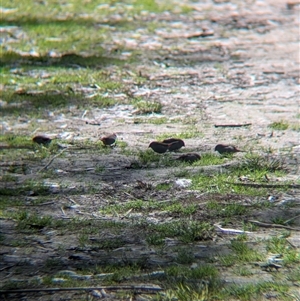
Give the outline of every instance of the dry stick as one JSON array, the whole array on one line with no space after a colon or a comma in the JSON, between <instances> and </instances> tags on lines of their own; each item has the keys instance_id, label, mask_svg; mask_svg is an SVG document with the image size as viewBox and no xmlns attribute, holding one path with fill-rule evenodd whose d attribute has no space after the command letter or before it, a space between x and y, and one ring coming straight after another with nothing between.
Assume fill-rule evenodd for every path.
<instances>
[{"instance_id":1,"label":"dry stick","mask_svg":"<svg viewBox=\"0 0 300 301\"><path fill-rule=\"evenodd\" d=\"M51 158L49 162L42 168L36 173L39 173L45 169L47 169L48 166L53 162L55 158L59 157L64 151L68 149L68 148L63 149L61 152L60 152Z\"/></svg>"},{"instance_id":2,"label":"dry stick","mask_svg":"<svg viewBox=\"0 0 300 301\"><path fill-rule=\"evenodd\" d=\"M295 219L299 218L300 216L300 215L298 215L285 221L284 224L286 224L290 222Z\"/></svg>"},{"instance_id":3,"label":"dry stick","mask_svg":"<svg viewBox=\"0 0 300 301\"><path fill-rule=\"evenodd\" d=\"M255 224L262 227L273 228L281 228L291 230L300 231L300 228L295 228L287 226L277 224L273 224L265 223L253 220L248 220L248 222Z\"/></svg>"},{"instance_id":4,"label":"dry stick","mask_svg":"<svg viewBox=\"0 0 300 301\"><path fill-rule=\"evenodd\" d=\"M217 128L218 127L241 127L250 126L253 124L251 123L247 123L245 124L225 124L221 125L223 124L217 125L218 124L213 125Z\"/></svg>"},{"instance_id":5,"label":"dry stick","mask_svg":"<svg viewBox=\"0 0 300 301\"><path fill-rule=\"evenodd\" d=\"M50 288L22 289L4 290L0 290L0 294L20 293L39 292L63 291L69 291L88 290L101 290L101 289L114 291L115 290L134 290L134 291L138 290L142 291L146 291L149 293L155 293L163 290L163 289L159 287L143 286L105 286L101 287L73 287L65 288L67 287L61 288Z\"/></svg>"},{"instance_id":6,"label":"dry stick","mask_svg":"<svg viewBox=\"0 0 300 301\"><path fill-rule=\"evenodd\" d=\"M31 207L36 206L43 206L52 204L56 203L54 201L50 201L48 202L47 202L39 204L35 204L25 205L26 206L33 206Z\"/></svg>"},{"instance_id":7,"label":"dry stick","mask_svg":"<svg viewBox=\"0 0 300 301\"><path fill-rule=\"evenodd\" d=\"M250 183L237 183L225 181L223 181L224 183L233 185L249 187L260 188L279 188L283 187L292 188L300 188L300 185L296 184L268 184Z\"/></svg>"}]
</instances>

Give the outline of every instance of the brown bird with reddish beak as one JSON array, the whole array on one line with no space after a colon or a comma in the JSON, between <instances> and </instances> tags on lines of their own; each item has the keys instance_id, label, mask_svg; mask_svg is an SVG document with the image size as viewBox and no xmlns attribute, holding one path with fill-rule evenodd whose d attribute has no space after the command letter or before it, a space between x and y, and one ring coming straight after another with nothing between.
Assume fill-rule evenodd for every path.
<instances>
[{"instance_id":1,"label":"brown bird with reddish beak","mask_svg":"<svg viewBox=\"0 0 300 301\"><path fill-rule=\"evenodd\" d=\"M113 134L103 137L100 139L106 147L107 146L111 146L116 143L117 136L114 132Z\"/></svg>"},{"instance_id":2,"label":"brown bird with reddish beak","mask_svg":"<svg viewBox=\"0 0 300 301\"><path fill-rule=\"evenodd\" d=\"M153 151L160 154L167 152L169 149L170 144L154 141L150 143L149 147L152 148Z\"/></svg>"},{"instance_id":3,"label":"brown bird with reddish beak","mask_svg":"<svg viewBox=\"0 0 300 301\"><path fill-rule=\"evenodd\" d=\"M201 156L199 154L195 153L186 153L188 154L184 154L177 158L176 160L179 160L185 162L192 163L201 159Z\"/></svg>"},{"instance_id":4,"label":"brown bird with reddish beak","mask_svg":"<svg viewBox=\"0 0 300 301\"><path fill-rule=\"evenodd\" d=\"M239 152L243 152L244 151L237 149L235 146L231 145L227 145L219 144L215 147L215 151L219 152L221 154L227 154Z\"/></svg>"},{"instance_id":5,"label":"brown bird with reddish beak","mask_svg":"<svg viewBox=\"0 0 300 301\"><path fill-rule=\"evenodd\" d=\"M48 145L52 142L51 141L53 140L48 137L40 135L35 136L32 140L34 140L32 141L39 144Z\"/></svg>"},{"instance_id":6,"label":"brown bird with reddish beak","mask_svg":"<svg viewBox=\"0 0 300 301\"><path fill-rule=\"evenodd\" d=\"M167 150L171 151L175 151L180 149L180 148L185 146L185 144L183 140L174 138L168 138L170 139L166 139L161 142L164 143L169 144L169 149Z\"/></svg>"}]
</instances>

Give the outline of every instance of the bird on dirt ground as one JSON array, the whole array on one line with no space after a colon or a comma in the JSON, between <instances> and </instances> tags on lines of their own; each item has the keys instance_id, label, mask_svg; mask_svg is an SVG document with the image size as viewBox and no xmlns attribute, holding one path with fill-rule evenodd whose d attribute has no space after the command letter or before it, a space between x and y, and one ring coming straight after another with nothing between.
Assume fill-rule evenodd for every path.
<instances>
[{"instance_id":1,"label":"bird on dirt ground","mask_svg":"<svg viewBox=\"0 0 300 301\"><path fill-rule=\"evenodd\" d=\"M149 147L152 148L153 151L160 154L167 152L169 149L170 144L154 141L150 143Z\"/></svg>"},{"instance_id":2,"label":"bird on dirt ground","mask_svg":"<svg viewBox=\"0 0 300 301\"><path fill-rule=\"evenodd\" d=\"M176 160L180 160L180 161L192 163L201 159L201 156L199 154L195 153L186 153L188 154L184 154L177 158Z\"/></svg>"},{"instance_id":3,"label":"bird on dirt ground","mask_svg":"<svg viewBox=\"0 0 300 301\"><path fill-rule=\"evenodd\" d=\"M47 146L48 145L52 142L51 141L53 140L48 137L42 135L38 135L32 138L33 142Z\"/></svg>"},{"instance_id":4,"label":"bird on dirt ground","mask_svg":"<svg viewBox=\"0 0 300 301\"><path fill-rule=\"evenodd\" d=\"M185 146L185 144L183 140L174 138L168 138L170 139L166 139L161 142L163 143L170 144L169 149L167 150L171 151L175 151L180 149L180 148Z\"/></svg>"},{"instance_id":5,"label":"bird on dirt ground","mask_svg":"<svg viewBox=\"0 0 300 301\"><path fill-rule=\"evenodd\" d=\"M219 152L221 154L227 154L239 152L243 152L244 151L237 149L235 146L231 145L227 145L219 144L215 147L215 151Z\"/></svg>"},{"instance_id":6,"label":"bird on dirt ground","mask_svg":"<svg viewBox=\"0 0 300 301\"><path fill-rule=\"evenodd\" d=\"M116 142L117 136L114 132L113 134L103 137L100 139L106 147L107 146L111 146Z\"/></svg>"}]
</instances>

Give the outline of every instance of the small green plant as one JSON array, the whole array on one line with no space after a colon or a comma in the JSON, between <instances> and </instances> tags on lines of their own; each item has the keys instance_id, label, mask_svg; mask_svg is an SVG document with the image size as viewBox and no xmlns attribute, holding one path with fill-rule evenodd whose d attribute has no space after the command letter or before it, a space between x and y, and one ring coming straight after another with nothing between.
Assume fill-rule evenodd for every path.
<instances>
[{"instance_id":1,"label":"small green plant","mask_svg":"<svg viewBox=\"0 0 300 301\"><path fill-rule=\"evenodd\" d=\"M182 248L178 250L178 253L176 261L181 264L190 264L194 261L195 257L193 253L189 250L185 248Z\"/></svg>"},{"instance_id":2,"label":"small green plant","mask_svg":"<svg viewBox=\"0 0 300 301\"><path fill-rule=\"evenodd\" d=\"M254 250L249 248L247 244L244 242L236 239L231 241L231 248L235 253L235 255L236 259L242 262L246 262L259 261L263 259L263 254L261 254Z\"/></svg>"},{"instance_id":3,"label":"small green plant","mask_svg":"<svg viewBox=\"0 0 300 301\"><path fill-rule=\"evenodd\" d=\"M161 113L162 108L162 104L160 102L154 101L148 101L137 99L133 102L133 104L136 108L137 109L139 114L146 114L157 113Z\"/></svg>"},{"instance_id":4,"label":"small green plant","mask_svg":"<svg viewBox=\"0 0 300 301\"><path fill-rule=\"evenodd\" d=\"M199 138L203 137L203 133L199 131L199 130L194 127L190 127L184 132L174 134L170 135L170 133L161 134L156 137L157 142L158 141L161 141L165 139L170 138L171 135L173 137L171 138L186 139L190 139L199 137Z\"/></svg>"},{"instance_id":5,"label":"small green plant","mask_svg":"<svg viewBox=\"0 0 300 301\"><path fill-rule=\"evenodd\" d=\"M284 167L283 168L283 164L282 160L268 156L265 157L260 155L254 154L247 154L237 169L241 169L240 170L244 169L247 171L256 172L260 171L265 173L269 172L282 171Z\"/></svg>"},{"instance_id":6,"label":"small green plant","mask_svg":"<svg viewBox=\"0 0 300 301\"><path fill-rule=\"evenodd\" d=\"M53 225L53 220L52 216L41 216L36 213L30 213L26 211L22 211L14 216L17 222L17 226L20 230L24 229L39 230L45 227L49 227Z\"/></svg>"},{"instance_id":7,"label":"small green plant","mask_svg":"<svg viewBox=\"0 0 300 301\"><path fill-rule=\"evenodd\" d=\"M172 183L161 183L157 184L155 188L157 189L155 190L159 190L163 191L168 190L172 187Z\"/></svg>"},{"instance_id":8,"label":"small green plant","mask_svg":"<svg viewBox=\"0 0 300 301\"><path fill-rule=\"evenodd\" d=\"M280 121L271 123L269 126L269 128L276 130L285 130L289 128L289 124L286 121L282 120Z\"/></svg>"},{"instance_id":9,"label":"small green plant","mask_svg":"<svg viewBox=\"0 0 300 301\"><path fill-rule=\"evenodd\" d=\"M146 149L148 150L139 150L137 155L139 160L143 165L147 165L151 163L156 163L160 161L162 157L162 155L156 153L152 150L150 149Z\"/></svg>"},{"instance_id":10,"label":"small green plant","mask_svg":"<svg viewBox=\"0 0 300 301\"><path fill-rule=\"evenodd\" d=\"M214 214L215 214L222 217L230 217L244 215L248 212L247 207L246 207L241 204L219 204L219 203L215 201L211 201L207 203L207 206L208 210L212 210Z\"/></svg>"}]
</instances>

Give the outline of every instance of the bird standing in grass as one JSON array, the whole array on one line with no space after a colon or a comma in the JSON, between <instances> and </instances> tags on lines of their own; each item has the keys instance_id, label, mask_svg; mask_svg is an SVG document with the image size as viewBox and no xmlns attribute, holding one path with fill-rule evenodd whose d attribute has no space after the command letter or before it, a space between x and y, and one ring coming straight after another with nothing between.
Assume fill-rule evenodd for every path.
<instances>
[{"instance_id":1,"label":"bird standing in grass","mask_svg":"<svg viewBox=\"0 0 300 301\"><path fill-rule=\"evenodd\" d=\"M176 160L179 160L185 162L192 163L201 159L201 156L199 154L195 153L186 153L188 154L184 154L177 158Z\"/></svg>"},{"instance_id":2,"label":"bird standing in grass","mask_svg":"<svg viewBox=\"0 0 300 301\"><path fill-rule=\"evenodd\" d=\"M107 146L111 146L116 143L117 136L114 132L113 134L103 137L100 139L106 147Z\"/></svg>"},{"instance_id":3,"label":"bird standing in grass","mask_svg":"<svg viewBox=\"0 0 300 301\"><path fill-rule=\"evenodd\" d=\"M169 149L170 144L154 141L150 143L149 147L152 148L153 151L160 154L167 152Z\"/></svg>"},{"instance_id":4,"label":"bird standing in grass","mask_svg":"<svg viewBox=\"0 0 300 301\"><path fill-rule=\"evenodd\" d=\"M185 144L183 140L174 138L169 138L171 139L166 139L161 142L164 143L169 144L169 149L167 150L171 151L175 151L180 149L180 148L185 146Z\"/></svg>"},{"instance_id":5,"label":"bird standing in grass","mask_svg":"<svg viewBox=\"0 0 300 301\"><path fill-rule=\"evenodd\" d=\"M40 135L38 135L32 138L33 142L47 146L51 143L51 141L53 140L48 137Z\"/></svg>"},{"instance_id":6,"label":"bird standing in grass","mask_svg":"<svg viewBox=\"0 0 300 301\"><path fill-rule=\"evenodd\" d=\"M215 151L219 152L221 154L227 154L239 152L243 152L243 151L236 148L235 146L231 145L218 144L215 148Z\"/></svg>"}]
</instances>

